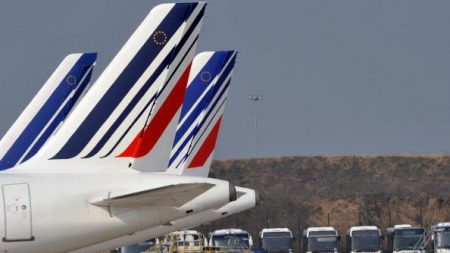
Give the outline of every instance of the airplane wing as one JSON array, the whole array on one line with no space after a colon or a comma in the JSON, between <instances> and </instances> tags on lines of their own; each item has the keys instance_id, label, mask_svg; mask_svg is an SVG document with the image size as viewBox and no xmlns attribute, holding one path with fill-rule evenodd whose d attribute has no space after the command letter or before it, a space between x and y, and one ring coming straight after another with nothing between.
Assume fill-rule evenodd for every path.
<instances>
[{"instance_id":1,"label":"airplane wing","mask_svg":"<svg viewBox=\"0 0 450 253\"><path fill-rule=\"evenodd\" d=\"M166 186L142 191L135 192L114 196L110 196L107 198L97 201L91 202L92 205L107 207L119 207L126 208L124 207L148 206L159 206L180 207L208 190L214 186L213 184L203 183L188 183L184 184L179 184Z\"/></svg>"}]
</instances>

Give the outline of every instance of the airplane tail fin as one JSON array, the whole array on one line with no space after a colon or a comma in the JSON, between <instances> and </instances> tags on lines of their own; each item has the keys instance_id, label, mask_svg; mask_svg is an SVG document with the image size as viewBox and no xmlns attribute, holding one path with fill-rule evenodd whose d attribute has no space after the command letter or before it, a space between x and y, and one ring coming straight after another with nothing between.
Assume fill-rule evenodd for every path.
<instances>
[{"instance_id":1,"label":"airplane tail fin","mask_svg":"<svg viewBox=\"0 0 450 253\"><path fill-rule=\"evenodd\" d=\"M197 55L193 61L189 83L186 93L173 144L167 171L168 173L201 176L206 177L208 175L212 159L214 152L230 84L237 53L236 51L216 51L214 52L205 52Z\"/></svg>"},{"instance_id":2,"label":"airplane tail fin","mask_svg":"<svg viewBox=\"0 0 450 253\"><path fill-rule=\"evenodd\" d=\"M61 63L5 135L0 142L0 170L6 170L26 161L35 155L47 141L52 134L66 117L85 90L90 80L94 65L97 57L97 53L82 53L68 55Z\"/></svg>"},{"instance_id":3,"label":"airplane tail fin","mask_svg":"<svg viewBox=\"0 0 450 253\"><path fill-rule=\"evenodd\" d=\"M153 8L144 20L92 86L58 131L38 154L36 159L60 162L69 161L73 164L88 164L92 162L97 167L127 167L137 157L142 157L151 151L145 149L145 154L138 153L136 147L141 146L139 139L148 136L148 130L158 118L157 129L151 129L152 140L156 139L153 144L157 143L165 129L169 127L169 123L181 104L179 96L183 96L183 91L187 81L184 74L189 67L193 57L206 3L199 3L184 3L162 4ZM171 111L162 116L157 117L160 110ZM150 167L154 164L155 159L150 161Z\"/></svg>"},{"instance_id":4,"label":"airplane tail fin","mask_svg":"<svg viewBox=\"0 0 450 253\"><path fill-rule=\"evenodd\" d=\"M121 158L131 158L130 168L145 172L153 171L154 168L165 168L170 155L172 141L175 135L177 123L185 93L191 67L194 56L203 17L205 4L200 2L194 13L187 19L183 38L177 50L173 64L169 67L167 75L164 83L159 90L154 101L153 107L146 111L147 120L141 129L135 135L131 143L117 156Z\"/></svg>"}]
</instances>

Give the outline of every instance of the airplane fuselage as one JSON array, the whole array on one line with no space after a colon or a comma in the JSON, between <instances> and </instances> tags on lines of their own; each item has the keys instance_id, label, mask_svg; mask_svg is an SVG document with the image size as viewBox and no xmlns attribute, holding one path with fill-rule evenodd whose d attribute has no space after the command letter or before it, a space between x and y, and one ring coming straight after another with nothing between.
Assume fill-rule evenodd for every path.
<instances>
[{"instance_id":1,"label":"airplane fuselage","mask_svg":"<svg viewBox=\"0 0 450 253\"><path fill-rule=\"evenodd\" d=\"M229 182L207 178L186 177L148 173L137 174L117 173L115 174L36 174L32 175L4 174L0 177L2 200L0 206L0 233L2 240L0 244L0 252L63 252L77 249L125 235L132 234L143 229L166 224L175 219L185 216L187 212L195 213L216 206L220 206L227 202L227 197L223 188L212 189L181 207L141 206L126 208L111 208L93 205L92 201L107 198L109 194L116 192L136 192L143 189L155 188L173 184L206 182L225 187Z\"/></svg>"}]
</instances>

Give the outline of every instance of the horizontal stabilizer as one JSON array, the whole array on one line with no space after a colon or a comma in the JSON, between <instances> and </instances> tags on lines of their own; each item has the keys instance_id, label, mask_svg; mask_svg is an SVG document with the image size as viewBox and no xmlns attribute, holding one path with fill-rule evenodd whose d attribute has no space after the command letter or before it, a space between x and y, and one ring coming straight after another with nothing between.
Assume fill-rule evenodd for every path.
<instances>
[{"instance_id":1,"label":"horizontal stabilizer","mask_svg":"<svg viewBox=\"0 0 450 253\"><path fill-rule=\"evenodd\" d=\"M207 191L214 186L213 184L203 183L188 183L184 184L180 184L172 185L141 191L118 195L117 196L111 195L108 198L97 201L91 202L91 204L99 206L108 207L129 208L139 206L157 206L180 207L200 195Z\"/></svg>"}]
</instances>

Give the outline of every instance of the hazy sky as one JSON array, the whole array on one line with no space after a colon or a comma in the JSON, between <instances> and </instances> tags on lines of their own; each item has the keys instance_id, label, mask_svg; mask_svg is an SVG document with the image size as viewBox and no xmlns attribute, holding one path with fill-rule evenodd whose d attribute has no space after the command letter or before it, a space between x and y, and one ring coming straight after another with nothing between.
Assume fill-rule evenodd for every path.
<instances>
[{"instance_id":1,"label":"hazy sky","mask_svg":"<svg viewBox=\"0 0 450 253\"><path fill-rule=\"evenodd\" d=\"M236 49L240 51L215 158L255 157L254 115L257 108L260 156L339 154L388 154L450 152L450 1L406 1L396 0L373 1L357 0L352 1L248 0L209 0L198 50ZM143 19L151 8L162 1L136 0L0 0L0 134L6 131L63 58L69 53L99 51L99 59L95 71L94 80ZM264 97L256 106L249 101L248 94L260 94Z\"/></svg>"}]
</instances>

